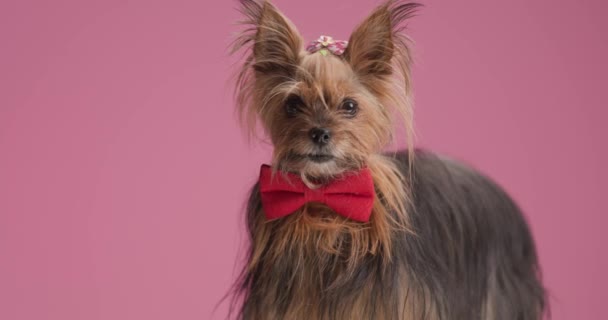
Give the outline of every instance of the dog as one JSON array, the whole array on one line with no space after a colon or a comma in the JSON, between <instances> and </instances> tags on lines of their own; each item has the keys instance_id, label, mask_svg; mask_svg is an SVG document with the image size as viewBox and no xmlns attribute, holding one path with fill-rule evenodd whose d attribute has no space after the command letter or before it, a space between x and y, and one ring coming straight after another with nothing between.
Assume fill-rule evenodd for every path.
<instances>
[{"instance_id":1,"label":"dog","mask_svg":"<svg viewBox=\"0 0 608 320\"><path fill-rule=\"evenodd\" d=\"M323 36L307 46L293 24L270 1L240 0L246 27L234 42L234 52L242 52L244 62L236 76L235 94L241 121L251 131L261 127L273 146L272 163L261 168L259 182L252 187L246 213L249 247L245 265L234 287L231 316L241 319L472 319L515 320L541 319L546 313L546 300L534 243L522 213L512 199L492 180L466 165L429 151L413 148L396 152L383 152L396 136L395 127L405 127L407 145L412 147L411 69L412 61L411 42L404 32L404 22L413 16L421 6L417 3L395 0L382 3L354 30L347 42Z\"/></svg>"}]
</instances>

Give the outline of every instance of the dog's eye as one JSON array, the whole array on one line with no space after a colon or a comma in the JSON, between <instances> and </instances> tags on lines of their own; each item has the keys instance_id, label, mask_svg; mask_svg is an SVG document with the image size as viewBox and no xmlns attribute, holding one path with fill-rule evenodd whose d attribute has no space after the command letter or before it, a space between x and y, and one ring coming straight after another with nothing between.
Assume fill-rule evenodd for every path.
<instances>
[{"instance_id":1,"label":"dog's eye","mask_svg":"<svg viewBox=\"0 0 608 320\"><path fill-rule=\"evenodd\" d=\"M345 99L342 103L341 105L341 109L350 117L351 117L355 116L358 110L358 106L357 102L351 99Z\"/></svg>"},{"instance_id":2,"label":"dog's eye","mask_svg":"<svg viewBox=\"0 0 608 320\"><path fill-rule=\"evenodd\" d=\"M298 113L303 103L300 97L296 95L288 97L288 98L285 103L284 108L285 106L285 111L288 117L295 117Z\"/></svg>"}]
</instances>

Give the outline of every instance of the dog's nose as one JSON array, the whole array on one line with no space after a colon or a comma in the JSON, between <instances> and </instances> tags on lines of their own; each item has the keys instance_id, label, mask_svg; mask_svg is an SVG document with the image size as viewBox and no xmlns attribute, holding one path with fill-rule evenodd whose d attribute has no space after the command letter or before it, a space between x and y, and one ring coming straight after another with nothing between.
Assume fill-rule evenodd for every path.
<instances>
[{"instance_id":1,"label":"dog's nose","mask_svg":"<svg viewBox=\"0 0 608 320\"><path fill-rule=\"evenodd\" d=\"M309 135L312 141L316 144L320 146L323 146L329 143L331 136L331 134L329 130L325 128L314 128L309 131Z\"/></svg>"}]
</instances>

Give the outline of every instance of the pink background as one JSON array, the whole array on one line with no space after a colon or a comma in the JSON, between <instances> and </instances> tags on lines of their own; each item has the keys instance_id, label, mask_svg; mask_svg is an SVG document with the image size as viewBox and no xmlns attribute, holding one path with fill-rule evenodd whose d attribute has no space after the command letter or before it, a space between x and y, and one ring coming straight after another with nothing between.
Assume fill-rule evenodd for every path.
<instances>
[{"instance_id":1,"label":"pink background","mask_svg":"<svg viewBox=\"0 0 608 320\"><path fill-rule=\"evenodd\" d=\"M68 1L0 1L0 319L14 320L29 319L222 319L226 313L225 303L212 310L234 278L239 246L243 239L241 206L262 162L268 159L269 147L257 144L248 147L234 119L229 76L233 60L225 54L238 18L235 1ZM527 214L536 239L547 287L550 291L554 319L606 319L608 250L606 190L608 153L606 149L608 26L606 1L523 1L427 1L422 13L410 23L410 33L417 43L415 72L416 118L419 144L472 163L499 181L518 201ZM308 40L325 33L344 39L378 1L276 0L277 4L298 26Z\"/></svg>"}]
</instances>

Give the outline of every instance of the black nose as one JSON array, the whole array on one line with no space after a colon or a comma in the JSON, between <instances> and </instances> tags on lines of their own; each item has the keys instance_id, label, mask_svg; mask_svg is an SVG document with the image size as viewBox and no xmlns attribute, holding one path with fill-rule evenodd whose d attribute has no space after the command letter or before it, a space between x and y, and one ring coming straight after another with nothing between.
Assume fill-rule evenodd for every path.
<instances>
[{"instance_id":1,"label":"black nose","mask_svg":"<svg viewBox=\"0 0 608 320\"><path fill-rule=\"evenodd\" d=\"M322 146L328 144L331 137L331 134L329 130L325 128L314 128L309 131L309 135L312 141L316 144L320 146Z\"/></svg>"}]
</instances>

